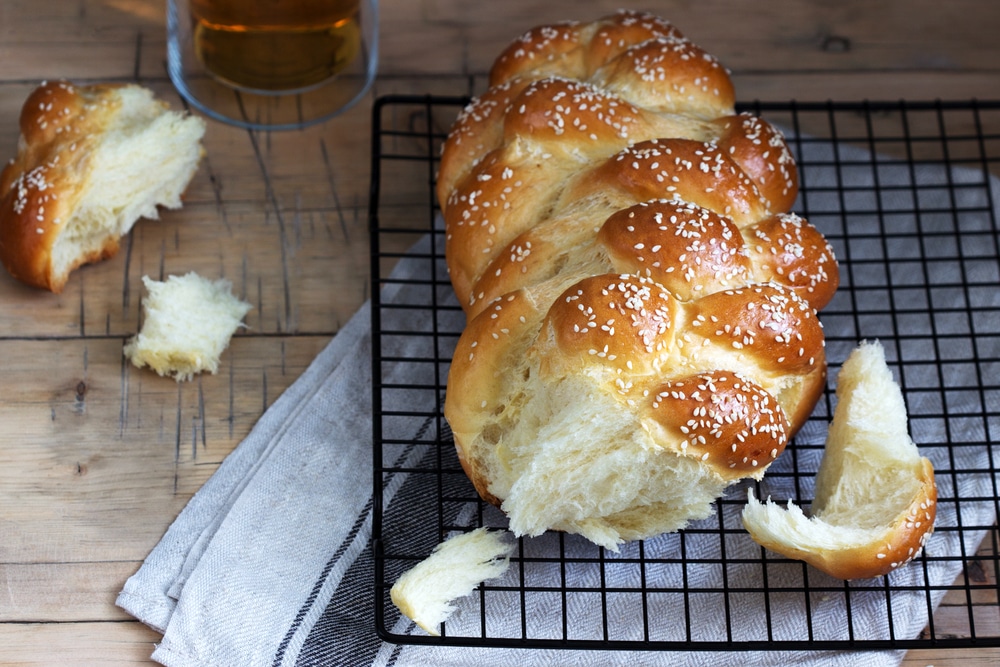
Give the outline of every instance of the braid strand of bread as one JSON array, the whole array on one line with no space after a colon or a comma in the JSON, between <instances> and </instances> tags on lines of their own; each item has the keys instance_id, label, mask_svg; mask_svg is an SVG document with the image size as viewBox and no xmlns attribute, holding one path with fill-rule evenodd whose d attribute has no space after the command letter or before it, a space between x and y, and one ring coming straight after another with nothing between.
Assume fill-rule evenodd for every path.
<instances>
[{"instance_id":1,"label":"braid strand of bread","mask_svg":"<svg viewBox=\"0 0 1000 667\"><path fill-rule=\"evenodd\" d=\"M552 529L578 533L605 547L674 530L709 514L713 502L736 480L760 477L810 414L825 385L824 336L816 312L829 302L839 282L832 247L811 224L790 212L798 191L797 167L780 132L762 119L735 113L733 88L726 69L667 22L647 14L624 11L591 23L567 23L535 28L513 42L493 64L490 89L461 112L444 145L436 189L445 221L445 250L451 281L468 318L449 371L445 410L463 468L482 497L504 509L516 534L533 535Z\"/></svg>"}]
</instances>

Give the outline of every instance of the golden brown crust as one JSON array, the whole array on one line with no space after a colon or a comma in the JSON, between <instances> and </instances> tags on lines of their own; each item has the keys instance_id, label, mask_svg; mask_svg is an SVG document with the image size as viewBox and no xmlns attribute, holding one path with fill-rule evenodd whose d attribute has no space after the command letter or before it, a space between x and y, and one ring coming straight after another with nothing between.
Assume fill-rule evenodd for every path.
<instances>
[{"instance_id":1,"label":"golden brown crust","mask_svg":"<svg viewBox=\"0 0 1000 667\"><path fill-rule=\"evenodd\" d=\"M936 513L936 487L933 467L928 459L921 457L917 445L910 439L905 403L902 392L886 363L883 348L877 343L862 342L843 364L837 377L837 401L816 479L809 517L790 500L785 508L768 499L762 503L755 498L752 488L742 516L744 525L755 541L778 553L810 563L829 574L842 579L868 578L887 574L916 556L933 527Z\"/></svg>"},{"instance_id":2,"label":"golden brown crust","mask_svg":"<svg viewBox=\"0 0 1000 667\"><path fill-rule=\"evenodd\" d=\"M727 216L740 225L759 220L773 213L753 182L728 153L715 144L684 139L652 139L629 146L596 170L588 181L594 187L617 188L628 194L638 202L659 199L675 199L689 202Z\"/></svg>"},{"instance_id":3,"label":"golden brown crust","mask_svg":"<svg viewBox=\"0 0 1000 667\"><path fill-rule=\"evenodd\" d=\"M808 420L816 404L823 395L826 387L827 373L827 363L825 355L825 348L819 348L812 369L807 373L801 376L798 384L775 393L784 410L789 423L789 438L794 437Z\"/></svg>"},{"instance_id":4,"label":"golden brown crust","mask_svg":"<svg viewBox=\"0 0 1000 667\"><path fill-rule=\"evenodd\" d=\"M630 101L663 112L680 112L711 118L717 116L720 108L732 108L734 100L734 91L727 72L716 59L685 38L678 29L663 19L647 13L631 11L622 11L589 24L569 22L533 28L512 43L496 60L491 71L490 86L502 85L517 78L534 80L555 76L592 81Z\"/></svg>"},{"instance_id":5,"label":"golden brown crust","mask_svg":"<svg viewBox=\"0 0 1000 667\"><path fill-rule=\"evenodd\" d=\"M118 85L98 85L79 87L64 81L42 83L31 93L23 105L20 120L21 139L17 156L4 168L0 178L0 261L16 279L57 293L63 289L67 275L53 275L51 271L51 253L52 247L86 185L87 162L94 139L108 116L118 110L119 104L114 93ZM118 251L117 239L109 239L104 247L81 258L75 266L109 257Z\"/></svg>"},{"instance_id":6,"label":"golden brown crust","mask_svg":"<svg viewBox=\"0 0 1000 667\"><path fill-rule=\"evenodd\" d=\"M601 67L614 60L634 45L658 39L683 41L684 37L676 27L661 18L648 13L623 10L589 24L570 22L539 26L531 29L515 40L497 57L491 70L490 85L495 86L517 78L543 78L552 74L581 79L588 79Z\"/></svg>"},{"instance_id":7,"label":"golden brown crust","mask_svg":"<svg viewBox=\"0 0 1000 667\"><path fill-rule=\"evenodd\" d=\"M737 373L715 370L665 383L655 390L651 410L657 422L672 432L675 452L692 457L713 468L720 477L733 480L762 475L767 466L783 452L788 440L790 427L783 411L772 395L751 380Z\"/></svg>"},{"instance_id":8,"label":"golden brown crust","mask_svg":"<svg viewBox=\"0 0 1000 667\"><path fill-rule=\"evenodd\" d=\"M932 463L927 459L922 457L918 474L920 489L910 504L885 530L880 539L848 547L842 546L828 549L798 548L786 541L775 541L755 533L753 538L768 549L805 562L834 577L844 580L864 579L886 575L912 560L920 551L932 533L936 516L937 491Z\"/></svg>"},{"instance_id":9,"label":"golden brown crust","mask_svg":"<svg viewBox=\"0 0 1000 667\"><path fill-rule=\"evenodd\" d=\"M652 200L618 211L607 219L597 236L597 242L606 249L612 262L619 271L646 275L682 298L690 299L699 294L709 294L721 288L740 287L751 281L752 267L737 226L728 218L688 202L669 200Z\"/></svg>"},{"instance_id":10,"label":"golden brown crust","mask_svg":"<svg viewBox=\"0 0 1000 667\"><path fill-rule=\"evenodd\" d=\"M481 275L491 258L515 237L535 224L554 198L555 185L562 181L562 175L544 163L510 159L517 151L516 146L492 152L477 167L471 176L460 183L450 197L451 204L445 212L445 253L453 286L459 295L470 294L477 276Z\"/></svg>"},{"instance_id":11,"label":"golden brown crust","mask_svg":"<svg viewBox=\"0 0 1000 667\"><path fill-rule=\"evenodd\" d=\"M664 113L684 113L707 119L716 118L722 109L732 109L735 100L734 89L728 74L716 59L689 41L670 38L658 38L641 43L629 49L597 71L593 77L596 83L616 92L620 96L638 105Z\"/></svg>"},{"instance_id":12,"label":"golden brown crust","mask_svg":"<svg viewBox=\"0 0 1000 667\"><path fill-rule=\"evenodd\" d=\"M518 290L496 300L470 322L460 338L450 372L445 413L454 434L464 468L480 492L489 488L487 479L470 446L491 416L506 409L503 396L530 348L534 348L542 375L554 377L573 373L606 378L606 392L620 396L623 402L640 404L672 434L659 442L663 447L680 452L679 425L662 411L685 415L698 407L661 396L676 383L712 378L724 387L723 376L741 380L726 390L731 400L758 408L746 420L770 424L735 451L749 458L746 466L727 459L717 473L728 480L755 474L771 461L758 452L782 452L788 439L801 427L823 387L825 364L821 327L810 306L791 291L778 285L755 285L744 289L720 292L684 303L656 282L631 274L604 274L583 279L542 308L531 290ZM726 367L749 370L753 378ZM773 388L766 401L760 393Z\"/></svg>"},{"instance_id":13,"label":"golden brown crust","mask_svg":"<svg viewBox=\"0 0 1000 667\"><path fill-rule=\"evenodd\" d=\"M754 365L766 372L795 374L814 367L823 350L824 340L822 329L811 306L795 296L793 292L772 284L757 284L740 289L714 293L690 304L692 328L705 338L715 343L752 356Z\"/></svg>"},{"instance_id":14,"label":"golden brown crust","mask_svg":"<svg viewBox=\"0 0 1000 667\"><path fill-rule=\"evenodd\" d=\"M598 22L593 35L589 42L586 60L588 72L594 72L606 63L611 62L634 45L658 39L680 41L684 40L683 34L673 25L660 17L643 12L624 10L605 18L603 22Z\"/></svg>"},{"instance_id":15,"label":"golden brown crust","mask_svg":"<svg viewBox=\"0 0 1000 667\"><path fill-rule=\"evenodd\" d=\"M779 213L740 163L756 166L768 175L783 170L781 152L768 142L748 139L774 132L765 122L734 122L722 140L654 139L627 145L630 139L669 129L646 112L578 84L552 79L530 85L508 104L503 145L482 156L470 174L458 182L445 199L446 251L453 283L470 315L478 311L473 305L503 293L479 282L491 283L511 250L532 240L518 238L571 214L579 218L578 203L593 198L595 193L627 204L666 199L723 216L739 228L758 223ZM815 290L821 280L837 285L832 249L820 235L811 234L804 261L798 261L795 250L782 255L787 266L777 266L765 280L786 280L772 274L792 269ZM827 267L825 276L816 277L809 264L813 262ZM591 237L603 221L588 219ZM760 178L760 187L775 190L774 181ZM574 174L581 163L597 165ZM769 257L761 257L762 263L773 263ZM586 112L570 112L584 105ZM594 202L593 211L599 211L599 202ZM751 247L762 246L758 238ZM446 148L445 157L455 153Z\"/></svg>"},{"instance_id":16,"label":"golden brown crust","mask_svg":"<svg viewBox=\"0 0 1000 667\"><path fill-rule=\"evenodd\" d=\"M582 45L584 35L583 26L575 21L534 27L515 40L495 59L490 74L490 87L501 85L516 78L537 79L553 74L558 74L578 78L584 78L586 74L585 59L585 51Z\"/></svg>"},{"instance_id":17,"label":"golden brown crust","mask_svg":"<svg viewBox=\"0 0 1000 667\"><path fill-rule=\"evenodd\" d=\"M644 111L614 95L585 83L549 78L520 87L520 82L492 90L464 111L444 147L438 181L438 197L442 205L446 228L446 252L459 295L468 295L490 261L520 233L541 222L582 164L598 163L643 138L679 132L704 136L714 128L706 124L663 117ZM571 186L566 196L571 200L576 196ZM590 190L585 179L581 187ZM699 141L697 147L709 146Z\"/></svg>"},{"instance_id":18,"label":"golden brown crust","mask_svg":"<svg viewBox=\"0 0 1000 667\"><path fill-rule=\"evenodd\" d=\"M680 200L654 200L615 210L599 225L605 209L595 205L585 212L575 210L540 223L523 232L492 260L470 291L466 311L471 318L494 299L510 291L546 281L561 273L563 265L579 265L580 272L634 273L656 281L682 300L690 300L719 291L743 287L753 283L776 283L790 288L817 310L824 308L837 289L839 278L833 251L826 239L810 223L793 214L780 213L740 229L730 218Z\"/></svg>"},{"instance_id":19,"label":"golden brown crust","mask_svg":"<svg viewBox=\"0 0 1000 667\"><path fill-rule=\"evenodd\" d=\"M910 561L919 552L932 532L936 516L937 491L932 463L923 457L920 479L922 489L904 513L900 514L886 535L885 543L845 554L837 554L823 559L821 569L841 579L851 579L868 578L887 574Z\"/></svg>"},{"instance_id":20,"label":"golden brown crust","mask_svg":"<svg viewBox=\"0 0 1000 667\"><path fill-rule=\"evenodd\" d=\"M629 274L619 275L610 274L591 277L580 281L555 300L547 314L544 326L554 333L555 347L563 356L577 358L580 366L591 365L607 366L621 372L648 374L662 371L674 347L673 343L681 304L658 284Z\"/></svg>"},{"instance_id":21,"label":"golden brown crust","mask_svg":"<svg viewBox=\"0 0 1000 667\"><path fill-rule=\"evenodd\" d=\"M530 82L526 80L515 80L493 87L466 106L458 116L452 126L447 140L443 147L436 185L438 198L443 203L447 201L458 179L463 176L487 154L499 146L503 138L504 120L513 100Z\"/></svg>"},{"instance_id":22,"label":"golden brown crust","mask_svg":"<svg viewBox=\"0 0 1000 667\"><path fill-rule=\"evenodd\" d=\"M718 144L740 167L754 183L770 210L777 212L790 211L798 192L798 174L794 160L782 135L769 123L760 118L747 114L718 119L716 123L721 129Z\"/></svg>"},{"instance_id":23,"label":"golden brown crust","mask_svg":"<svg viewBox=\"0 0 1000 667\"><path fill-rule=\"evenodd\" d=\"M753 269L754 279L759 282L776 282L788 286L817 310L824 308L833 297L839 285L839 273L832 248L829 243L816 228L795 214L781 213L744 228L742 234Z\"/></svg>"}]
</instances>

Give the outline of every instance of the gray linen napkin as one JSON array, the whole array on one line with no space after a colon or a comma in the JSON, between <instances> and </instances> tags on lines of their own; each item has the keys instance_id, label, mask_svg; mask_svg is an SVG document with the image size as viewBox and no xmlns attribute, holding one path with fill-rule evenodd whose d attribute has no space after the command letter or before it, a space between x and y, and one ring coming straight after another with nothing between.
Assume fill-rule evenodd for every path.
<instances>
[{"instance_id":1,"label":"gray linen napkin","mask_svg":"<svg viewBox=\"0 0 1000 667\"><path fill-rule=\"evenodd\" d=\"M164 635L152 658L168 666L265 665L640 665L896 665L903 652L754 652L741 654L462 648L388 644L373 631L372 485L369 309L367 305L356 314L293 386L286 391L189 503L120 594L117 604ZM887 596L880 581L850 595L812 594L806 602L801 593L770 595L770 625L757 615L738 615L730 627L714 605L695 594L650 597L651 632L665 640L684 638L676 619L690 617L695 639L716 639L732 630L734 640L803 639L811 629L817 639L843 639L847 603L856 639L888 637ZM955 555L974 554L985 531L953 531L948 526L990 526L994 519L992 502L940 504L937 530L926 545L927 560L892 574L894 588L916 587L912 595L892 595L892 631L897 639L917 636L961 566ZM898 216L893 225L933 224L932 216L919 213L962 206L981 211L984 202L1000 202L1000 188L978 171L947 170L937 166L897 169L898 163L879 167L865 151L841 149L839 157L859 163L883 184L899 181L909 187L889 188L875 208L914 213ZM963 431L956 424L917 419L911 422L914 438L939 469L973 472L937 476L942 498L990 498L993 475L974 473L987 468L988 443L981 422ZM687 536L668 535L646 542L664 564L645 573L651 583L680 585L672 558L718 557L718 537L702 541L695 531ZM834 305L833 314L824 316L832 362L839 365L859 338L891 335L884 325L852 314L861 304ZM843 241L839 251L860 267L848 279L865 280L865 260L888 256L907 258L911 247L903 235L886 246L878 236ZM732 589L760 590L760 565L724 570L716 565L690 570L689 589L719 587L723 575ZM827 201L814 196L806 213L873 225L872 201L853 202L850 190ZM776 497L811 497L810 479L790 474L793 462L787 453L772 467L761 491ZM398 473L386 481L385 514L414 511L423 495L412 475ZM402 259L392 277L401 281L383 292L383 304L418 299L405 279L426 276L426 259ZM585 638L601 634L601 608L569 593L567 600L576 633ZM525 555L550 552L556 540L569 556L595 554L586 540L550 534L524 542ZM448 623L448 635L479 635L480 611L477 595L463 600ZM561 637L560 614L542 600L525 610L535 636ZM609 600L606 608L618 628L632 626L640 639L644 622L633 599ZM772 589L803 586L803 567L790 563L767 569ZM726 538L728 558L760 561L760 549L743 534ZM816 169L809 174L811 187L843 186L845 171ZM952 261L950 278L980 279L996 268ZM996 359L1000 322L976 322L977 333L990 332L983 354ZM505 628L502 610L486 609L497 636L520 636L521 626ZM907 394L911 415L937 400L935 393ZM393 463L402 469L420 464L420 449L403 449ZM427 424L415 419L393 435L430 437ZM798 436L802 442L822 443L826 428L812 423ZM400 340L391 355L423 354L422 343ZM820 451L805 449L795 466L815 469ZM923 365L902 368L906 383L919 388ZM738 527L738 503L722 508L726 527ZM990 230L997 215L988 211L968 224ZM597 571L585 568L573 575L581 587L589 586ZM949 434L953 441L985 443L952 451L941 445ZM392 631L422 633L401 616ZM496 583L518 585L520 574L512 568ZM393 381L406 381L408 370L388 368ZM486 516L489 523L503 526L503 518L497 513ZM620 557L635 556L636 545L625 545ZM760 606L760 599L750 592L746 604ZM628 572L614 585L631 586ZM541 570L534 577L558 576ZM408 322L411 329L431 324ZM474 517L457 516L460 525Z\"/></svg>"}]
</instances>

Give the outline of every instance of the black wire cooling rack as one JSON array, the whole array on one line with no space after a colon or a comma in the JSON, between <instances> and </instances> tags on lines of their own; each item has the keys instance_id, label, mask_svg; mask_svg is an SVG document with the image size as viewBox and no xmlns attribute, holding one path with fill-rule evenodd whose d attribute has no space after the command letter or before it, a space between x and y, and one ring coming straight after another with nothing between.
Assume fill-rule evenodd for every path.
<instances>
[{"instance_id":1,"label":"black wire cooling rack","mask_svg":"<svg viewBox=\"0 0 1000 667\"><path fill-rule=\"evenodd\" d=\"M483 525L504 526L501 513L481 501L460 468L442 412L450 355L465 322L448 283L433 187L441 143L464 98L394 97L378 99L374 109L371 213L373 296L374 527L376 620L378 634L391 642L470 646L652 650L863 649L1000 646L999 559L996 527L1000 428L1000 248L996 212L1000 206L1000 102L757 104L743 106L784 129L799 166L802 189L795 209L825 233L840 260L841 288L821 317L826 330L831 385L812 418L755 490L778 501L790 499L807 509L833 404L836 370L861 339L879 339L907 400L912 438L934 463L939 490L938 522L924 552L904 568L876 580L842 582L753 545L738 521L748 484L735 485L717 504L717 514L673 535L627 544L616 554L564 533L520 540L508 571L463 600L438 637L426 636L396 610L388 597L392 583L449 535Z\"/></svg>"}]
</instances>

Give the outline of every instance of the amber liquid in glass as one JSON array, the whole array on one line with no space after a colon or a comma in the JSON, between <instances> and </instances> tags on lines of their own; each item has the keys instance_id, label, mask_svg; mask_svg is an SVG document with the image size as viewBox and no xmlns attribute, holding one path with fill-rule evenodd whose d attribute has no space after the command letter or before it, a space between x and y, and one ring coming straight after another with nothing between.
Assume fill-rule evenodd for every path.
<instances>
[{"instance_id":1,"label":"amber liquid in glass","mask_svg":"<svg viewBox=\"0 0 1000 667\"><path fill-rule=\"evenodd\" d=\"M359 16L359 0L191 0L191 12L194 23L195 51L207 70L224 83L238 88L276 93L311 89L333 78L357 57L361 47Z\"/></svg>"}]
</instances>

